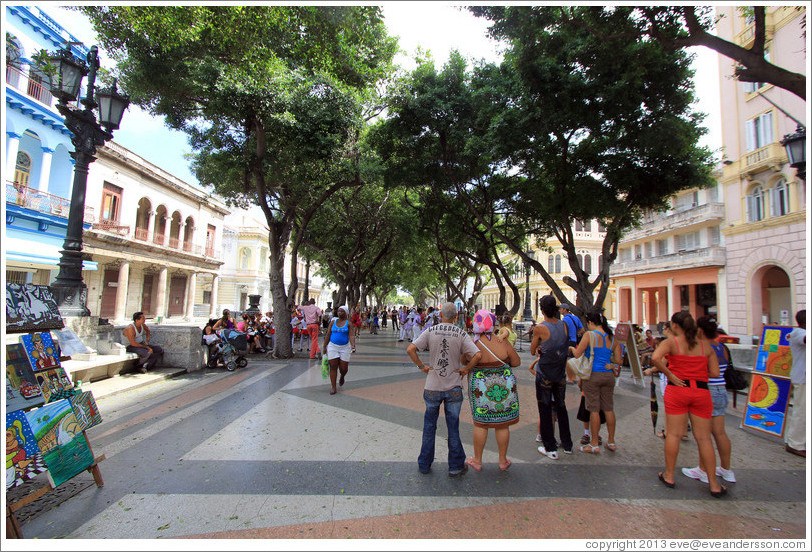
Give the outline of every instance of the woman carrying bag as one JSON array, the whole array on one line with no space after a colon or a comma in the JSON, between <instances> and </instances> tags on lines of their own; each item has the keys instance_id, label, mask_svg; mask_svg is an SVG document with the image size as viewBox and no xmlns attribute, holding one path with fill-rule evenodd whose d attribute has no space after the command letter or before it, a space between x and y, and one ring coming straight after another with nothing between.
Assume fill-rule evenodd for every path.
<instances>
[{"instance_id":1,"label":"woman carrying bag","mask_svg":"<svg viewBox=\"0 0 812 552\"><path fill-rule=\"evenodd\" d=\"M605 448L611 451L616 451L615 437L616 419L613 409L613 401L616 365L621 363L620 345L614 342L612 331L603 315L597 312L590 312L586 316L588 330L582 337L577 347L569 347L570 353L577 359L586 354L591 360L591 372L588 377L582 377L582 388L585 399L585 405L590 414L590 443L580 446L581 452L597 454L600 450L598 435L601 423L599 411L604 411L608 436Z\"/></svg>"}]
</instances>

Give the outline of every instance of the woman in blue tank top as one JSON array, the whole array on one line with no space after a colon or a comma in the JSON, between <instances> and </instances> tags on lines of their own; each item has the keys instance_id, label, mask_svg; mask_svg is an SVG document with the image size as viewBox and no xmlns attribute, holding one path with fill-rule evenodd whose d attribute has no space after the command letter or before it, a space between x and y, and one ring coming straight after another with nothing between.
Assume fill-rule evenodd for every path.
<instances>
[{"instance_id":1,"label":"woman in blue tank top","mask_svg":"<svg viewBox=\"0 0 812 552\"><path fill-rule=\"evenodd\" d=\"M604 411L608 436L605 448L611 451L616 451L615 437L616 419L613 410L613 399L615 384L614 363L620 364L621 360L620 345L614 343L612 331L602 313L593 311L586 315L588 331L582 337L578 346L569 348L575 359L585 355L592 360L592 370L590 378L580 382L584 394L586 410L590 412L590 443L580 446L580 452L599 453L598 433L600 426L600 411Z\"/></svg>"},{"instance_id":2,"label":"woman in blue tank top","mask_svg":"<svg viewBox=\"0 0 812 552\"><path fill-rule=\"evenodd\" d=\"M328 326L322 349L327 356L330 367L329 371L331 383L331 395L336 394L336 380L339 371L341 373L338 386L343 386L348 369L348 364L351 353L355 352L355 334L352 330L347 306L340 306L337 312L339 317L333 318Z\"/></svg>"}]
</instances>

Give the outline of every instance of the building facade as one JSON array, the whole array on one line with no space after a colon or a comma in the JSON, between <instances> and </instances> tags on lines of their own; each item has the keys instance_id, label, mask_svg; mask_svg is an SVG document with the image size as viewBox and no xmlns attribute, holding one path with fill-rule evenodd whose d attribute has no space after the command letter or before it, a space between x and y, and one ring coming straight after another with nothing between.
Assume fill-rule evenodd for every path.
<instances>
[{"instance_id":1,"label":"building facade","mask_svg":"<svg viewBox=\"0 0 812 552\"><path fill-rule=\"evenodd\" d=\"M618 258L611 268L611 276L617 289L617 309L619 321L630 321L652 330L661 322L668 321L673 313L682 310L689 311L695 318L705 315L715 315L723 327L727 328L726 275L725 239L722 233L725 217L724 189L719 185L706 189L692 189L684 191L671 199L671 206L666 212L646 214L639 227L628 231L620 242Z\"/></svg>"},{"instance_id":2,"label":"building facade","mask_svg":"<svg viewBox=\"0 0 812 552\"><path fill-rule=\"evenodd\" d=\"M787 154L780 142L783 137L796 131L798 119L805 124L806 102L793 94L770 84L738 82L733 76L736 64L728 58L719 55L722 132L724 148L723 173L720 180L726 198L726 223L722 231L725 238L727 255L726 278L728 305L727 332L744 337L760 336L763 324L793 325L795 312L806 307L806 184L788 164ZM766 32L765 55L772 63L797 73L806 73L806 8L798 6L767 6L766 11ZM754 42L754 22L751 15L732 6L717 6L719 36L743 46L748 46Z\"/></svg>"},{"instance_id":3,"label":"building facade","mask_svg":"<svg viewBox=\"0 0 812 552\"><path fill-rule=\"evenodd\" d=\"M573 231L579 265L593 278L597 276L597 272L602 263L601 247L606 234L602 225L598 221L576 222ZM558 242L551 250L532 248L533 258L543 265L572 305L577 304L575 291L564 283L564 276L574 278L574 274L570 268L567 254ZM535 268L530 271L530 283L531 311L535 320L540 320L539 298L553 292ZM525 270L519 262L511 279L519 287L521 299L519 308L515 316L517 320L521 319L525 306L526 299L527 281ZM495 312L499 301L499 290L494 282L484 287L477 302L483 307ZM615 319L615 288L611 284L603 305L607 319ZM510 253L502 259L507 263L516 260L516 256ZM508 302L512 301L512 293L508 290L506 298Z\"/></svg>"}]
</instances>

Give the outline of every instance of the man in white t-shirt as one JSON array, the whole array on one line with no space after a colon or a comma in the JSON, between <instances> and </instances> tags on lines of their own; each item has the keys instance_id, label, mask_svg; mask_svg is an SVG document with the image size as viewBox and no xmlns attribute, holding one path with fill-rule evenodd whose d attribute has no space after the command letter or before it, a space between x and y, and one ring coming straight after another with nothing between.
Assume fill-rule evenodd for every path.
<instances>
[{"instance_id":1,"label":"man in white t-shirt","mask_svg":"<svg viewBox=\"0 0 812 552\"><path fill-rule=\"evenodd\" d=\"M786 336L790 344L793 362L790 376L792 385L793 403L788 419L786 434L786 451L805 458L806 422L805 416L806 408L806 386L805 382L806 370L806 350L805 309L796 312L796 321L799 326Z\"/></svg>"},{"instance_id":2,"label":"man in white t-shirt","mask_svg":"<svg viewBox=\"0 0 812 552\"><path fill-rule=\"evenodd\" d=\"M429 473L435 454L435 437L440 405L444 403L446 423L448 430L448 454L449 476L453 477L464 474L467 470L466 457L459 433L459 416L463 400L463 377L480 361L481 353L471 338L465 331L454 324L457 314L456 306L452 303L445 303L441 310L442 323L433 326L422 333L407 347L407 354L420 370L427 374L423 395L426 405L421 450L418 460L419 471L424 474ZM428 365L422 362L417 353L427 349L431 352ZM472 356L465 368L460 368L460 358L462 352Z\"/></svg>"}]
</instances>

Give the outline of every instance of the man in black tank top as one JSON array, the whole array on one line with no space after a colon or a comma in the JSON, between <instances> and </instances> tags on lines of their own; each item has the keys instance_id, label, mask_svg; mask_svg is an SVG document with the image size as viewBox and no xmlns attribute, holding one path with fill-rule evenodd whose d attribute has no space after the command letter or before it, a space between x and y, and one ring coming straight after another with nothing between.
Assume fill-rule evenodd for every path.
<instances>
[{"instance_id":1,"label":"man in black tank top","mask_svg":"<svg viewBox=\"0 0 812 552\"><path fill-rule=\"evenodd\" d=\"M555 298L549 294L540 299L540 306L545 319L535 327L530 349L532 354L539 354L539 361L536 368L536 392L540 421L540 432L543 444L537 448L540 453L552 459L558 459L558 448L554 434L553 409L556 411L562 448L565 453L571 453L573 446L565 402L566 382L566 364L568 348L568 334L566 324L559 319Z\"/></svg>"}]
</instances>

